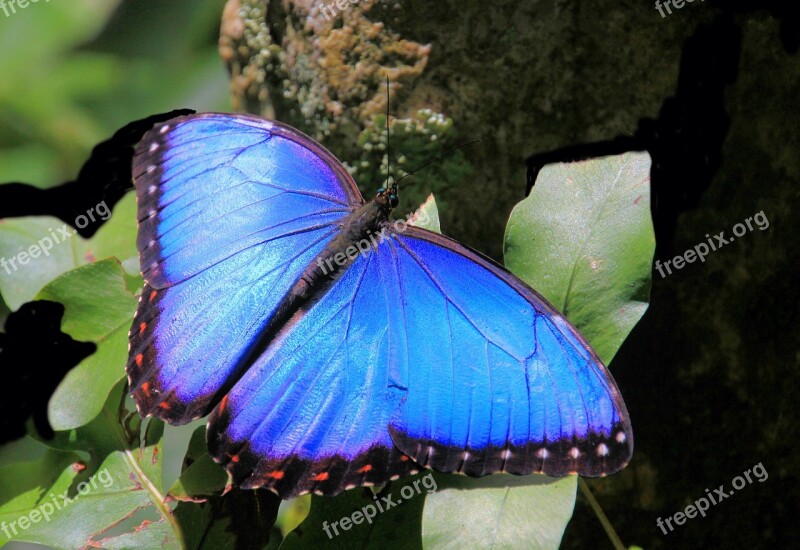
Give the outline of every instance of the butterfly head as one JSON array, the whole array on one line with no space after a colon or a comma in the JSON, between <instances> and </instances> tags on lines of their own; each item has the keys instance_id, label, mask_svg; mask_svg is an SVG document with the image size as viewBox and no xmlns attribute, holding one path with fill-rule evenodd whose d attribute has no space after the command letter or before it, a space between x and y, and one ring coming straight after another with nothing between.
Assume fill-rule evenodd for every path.
<instances>
[{"instance_id":1,"label":"butterfly head","mask_svg":"<svg viewBox=\"0 0 800 550\"><path fill-rule=\"evenodd\" d=\"M379 188L376 193L375 202L376 202L383 207L391 211L398 206L399 202L396 185L394 185L388 189L384 188Z\"/></svg>"}]
</instances>

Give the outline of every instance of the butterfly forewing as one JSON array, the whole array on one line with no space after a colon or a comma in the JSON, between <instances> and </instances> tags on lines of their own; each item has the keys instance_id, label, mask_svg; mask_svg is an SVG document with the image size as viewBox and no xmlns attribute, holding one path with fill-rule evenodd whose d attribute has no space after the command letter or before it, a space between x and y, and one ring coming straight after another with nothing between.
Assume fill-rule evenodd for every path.
<instances>
[{"instance_id":1,"label":"butterfly forewing","mask_svg":"<svg viewBox=\"0 0 800 550\"><path fill-rule=\"evenodd\" d=\"M154 415L178 424L206 414L246 368L248 357L258 349L267 326L281 300L305 268L335 235L342 219L363 201L352 180L330 154L294 129L256 118L238 115L204 114L174 119L151 130L137 147L134 168L139 224L138 246L145 286L131 330L128 372L131 391L142 413Z\"/></svg>"}]
</instances>

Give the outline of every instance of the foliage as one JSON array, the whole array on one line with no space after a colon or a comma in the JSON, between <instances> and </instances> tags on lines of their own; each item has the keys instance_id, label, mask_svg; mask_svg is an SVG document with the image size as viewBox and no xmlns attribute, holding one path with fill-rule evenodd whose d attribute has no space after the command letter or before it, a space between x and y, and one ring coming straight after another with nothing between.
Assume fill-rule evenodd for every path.
<instances>
[{"instance_id":1,"label":"foliage","mask_svg":"<svg viewBox=\"0 0 800 550\"><path fill-rule=\"evenodd\" d=\"M92 146L129 121L155 113L190 106L198 110L226 110L229 104L225 72L219 61L216 45L222 0L174 0L167 3L150 0L124 3L119 0L72 0L32 3L10 16L0 15L0 96L0 181L27 181L44 188L75 176ZM153 44L170 44L160 52L154 51ZM154 8L158 9L158 18L151 16Z\"/></svg>"}]
</instances>

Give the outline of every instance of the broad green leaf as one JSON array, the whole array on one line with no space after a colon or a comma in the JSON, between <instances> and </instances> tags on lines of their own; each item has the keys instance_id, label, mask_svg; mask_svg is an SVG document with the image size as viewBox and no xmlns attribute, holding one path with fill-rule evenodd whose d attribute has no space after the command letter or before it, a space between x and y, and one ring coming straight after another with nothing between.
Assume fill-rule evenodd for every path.
<instances>
[{"instance_id":1,"label":"broad green leaf","mask_svg":"<svg viewBox=\"0 0 800 550\"><path fill-rule=\"evenodd\" d=\"M61 303L66 307L62 321L62 330L77 340L99 340L123 325L129 328L137 305L137 298L127 291L124 285L124 273L118 261L114 259L107 259L83 266L66 273L50 283L35 298L39 300L49 300Z\"/></svg>"},{"instance_id":2,"label":"broad green leaf","mask_svg":"<svg viewBox=\"0 0 800 550\"><path fill-rule=\"evenodd\" d=\"M47 495L42 493L42 479L47 487L58 487L59 479L73 470L73 465L80 464L81 457L77 453L52 449L29 437L25 437L0 448L0 479L4 480L0 488L0 520L10 523L20 517L17 512L33 509ZM8 539L8 535L3 536L3 531L0 531L0 546ZM13 534L13 527L8 527L9 534Z\"/></svg>"},{"instance_id":3,"label":"broad green leaf","mask_svg":"<svg viewBox=\"0 0 800 550\"><path fill-rule=\"evenodd\" d=\"M347 491L334 498L313 496L310 513L297 529L288 534L281 545L280 549L325 548L342 549L383 547L417 549L422 547L420 519L426 495L437 489L436 479L431 472L389 483L382 492L375 496L369 488L359 488Z\"/></svg>"},{"instance_id":4,"label":"broad green leaf","mask_svg":"<svg viewBox=\"0 0 800 550\"><path fill-rule=\"evenodd\" d=\"M0 293L12 310L33 299L45 285L64 273L98 259L114 257L136 266L136 208L134 195L130 192L116 205L113 216L100 228L95 236L88 240L79 236L74 229L60 220L50 217L28 217L4 220L0 224ZM107 212L100 204L92 208ZM95 218L100 220L101 214L94 213Z\"/></svg>"},{"instance_id":5,"label":"broad green leaf","mask_svg":"<svg viewBox=\"0 0 800 550\"><path fill-rule=\"evenodd\" d=\"M43 286L60 275L89 261L85 240L76 234L75 230L56 218L48 217L24 217L0 221L0 291L5 301L12 311L31 300Z\"/></svg>"},{"instance_id":6,"label":"broad green leaf","mask_svg":"<svg viewBox=\"0 0 800 550\"><path fill-rule=\"evenodd\" d=\"M138 300L126 290L123 271L118 261L110 259L79 267L63 275L48 285L38 294L37 299L59 302L66 306L61 330L78 340L91 341L97 343L97 351L67 373L52 396L48 406L49 421L55 430L67 430L84 425L97 416L115 384L124 377L127 354L128 333Z\"/></svg>"},{"instance_id":7,"label":"broad green leaf","mask_svg":"<svg viewBox=\"0 0 800 550\"><path fill-rule=\"evenodd\" d=\"M649 158L646 154L630 153L624 155L569 164L550 165L543 168L530 195L514 208L506 230L505 245L506 266L549 300L579 328L604 361L609 362L627 335L646 310L650 285L651 263L654 251L654 236L649 208ZM425 547L453 546L470 547L491 543L496 547L557 548L574 507L576 478L572 476L559 480L530 476L519 478L504 476L490 476L476 480L462 480L458 486L466 491L442 490L426 499L423 530ZM478 511L494 520L484 521L467 513L469 528L455 529L444 520L453 509Z\"/></svg>"},{"instance_id":8,"label":"broad green leaf","mask_svg":"<svg viewBox=\"0 0 800 550\"><path fill-rule=\"evenodd\" d=\"M506 266L545 297L578 328L606 364L610 362L624 340L646 310L648 305L655 240L650 213L650 156L646 153L627 153L620 155L567 164L548 165L542 169L530 195L514 208L506 229L504 254Z\"/></svg>"},{"instance_id":9,"label":"broad green leaf","mask_svg":"<svg viewBox=\"0 0 800 550\"><path fill-rule=\"evenodd\" d=\"M123 426L121 417L129 414L122 404L124 384L120 383L112 391L101 413L92 422L75 430L57 432L53 439L38 443L43 454L38 469L33 462L27 475L13 483L0 485L0 520L14 526L10 534L0 533L0 545L9 539L43 544L55 548L101 547L106 548L176 548L182 545L183 535L174 516L164 501L161 478L161 442L164 424L157 420L148 421L144 435L140 433L138 416ZM152 519L142 521L139 525L131 525L120 534L118 524L137 512L149 512ZM0 471L4 480L18 478L20 465L0 462ZM88 453L89 459L78 460L76 452Z\"/></svg>"},{"instance_id":10,"label":"broad green leaf","mask_svg":"<svg viewBox=\"0 0 800 550\"><path fill-rule=\"evenodd\" d=\"M426 548L558 548L565 528L574 510L577 481L575 476L555 479L542 476L522 477L499 474L480 479L480 489L476 489L476 480L458 476L437 475L441 486L435 494L427 497L424 510L422 536Z\"/></svg>"}]
</instances>

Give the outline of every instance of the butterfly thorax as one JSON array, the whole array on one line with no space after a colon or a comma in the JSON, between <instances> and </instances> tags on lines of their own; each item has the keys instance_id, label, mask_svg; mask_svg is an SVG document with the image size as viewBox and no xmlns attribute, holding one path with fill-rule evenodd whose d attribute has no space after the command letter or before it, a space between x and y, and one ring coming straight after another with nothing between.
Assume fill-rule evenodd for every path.
<instances>
[{"instance_id":1,"label":"butterfly thorax","mask_svg":"<svg viewBox=\"0 0 800 550\"><path fill-rule=\"evenodd\" d=\"M385 234L390 226L388 222L392 209L388 191L379 193L372 201L367 202L342 220L339 232L334 238L306 268L291 292L299 298L306 299L341 276L359 255L366 255L385 238Z\"/></svg>"}]
</instances>

